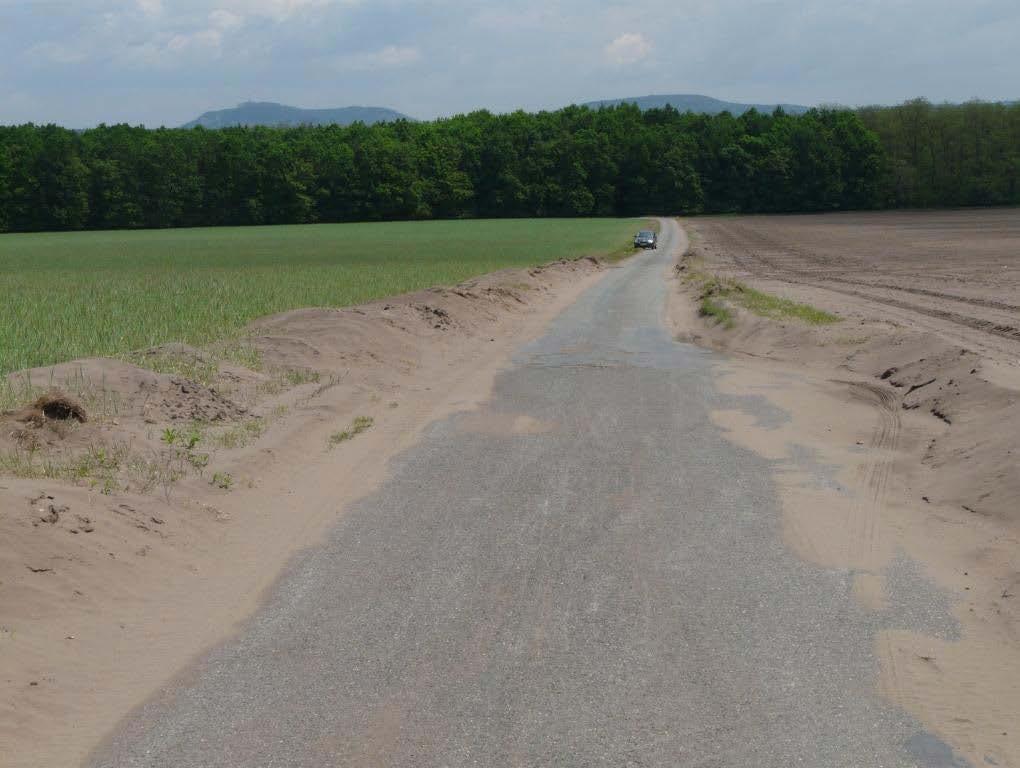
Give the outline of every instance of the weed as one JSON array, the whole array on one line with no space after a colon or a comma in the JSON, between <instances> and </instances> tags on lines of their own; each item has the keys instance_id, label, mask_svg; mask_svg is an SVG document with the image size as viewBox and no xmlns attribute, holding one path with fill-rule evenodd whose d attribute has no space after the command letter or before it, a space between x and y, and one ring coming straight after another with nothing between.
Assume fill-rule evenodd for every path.
<instances>
[{"instance_id":1,"label":"weed","mask_svg":"<svg viewBox=\"0 0 1020 768\"><path fill-rule=\"evenodd\" d=\"M347 429L332 434L329 440L331 447L352 439L358 435L366 431L374 424L374 420L370 417L364 416L358 416Z\"/></svg>"},{"instance_id":2,"label":"weed","mask_svg":"<svg viewBox=\"0 0 1020 768\"><path fill-rule=\"evenodd\" d=\"M268 426L263 418L253 418L238 424L234 425L221 432L209 434L209 439L215 447L227 449L234 449L244 447L260 437Z\"/></svg>"},{"instance_id":3,"label":"weed","mask_svg":"<svg viewBox=\"0 0 1020 768\"><path fill-rule=\"evenodd\" d=\"M222 360L230 362L253 371L261 371L264 366L262 353L248 341L234 338L211 346L211 351Z\"/></svg>"},{"instance_id":4,"label":"weed","mask_svg":"<svg viewBox=\"0 0 1020 768\"><path fill-rule=\"evenodd\" d=\"M840 321L839 317L812 306L762 292L736 283L736 288L727 294L733 297L745 308L757 315L773 319L794 319L812 325L832 324Z\"/></svg>"},{"instance_id":5,"label":"weed","mask_svg":"<svg viewBox=\"0 0 1020 768\"><path fill-rule=\"evenodd\" d=\"M686 269L680 272L684 281L700 288L699 316L713 319L728 330L735 326L735 315L726 302L736 304L759 316L777 320L792 319L812 325L830 324L841 321L839 317L814 307L759 291L734 280L725 279L702 270L699 257L693 257L686 262Z\"/></svg>"},{"instance_id":6,"label":"weed","mask_svg":"<svg viewBox=\"0 0 1020 768\"><path fill-rule=\"evenodd\" d=\"M178 376L209 387L219 374L219 361L180 350L170 348L129 352L121 355L122 359L132 364L155 372Z\"/></svg>"},{"instance_id":7,"label":"weed","mask_svg":"<svg viewBox=\"0 0 1020 768\"><path fill-rule=\"evenodd\" d=\"M221 473L217 472L213 476L210 482L214 486L224 490L229 490L232 486L234 481L232 476L228 473Z\"/></svg>"},{"instance_id":8,"label":"weed","mask_svg":"<svg viewBox=\"0 0 1020 768\"><path fill-rule=\"evenodd\" d=\"M162 442L172 446L177 441L180 436L179 432L173 428L167 428L163 430L161 438Z\"/></svg>"},{"instance_id":9,"label":"weed","mask_svg":"<svg viewBox=\"0 0 1020 768\"><path fill-rule=\"evenodd\" d=\"M256 395L275 395L294 387L308 383L319 383L321 376L319 372L306 369L274 369L270 379L256 384Z\"/></svg>"},{"instance_id":10,"label":"weed","mask_svg":"<svg viewBox=\"0 0 1020 768\"><path fill-rule=\"evenodd\" d=\"M201 453L192 453L190 452L186 454L186 459L191 466L200 474L208 465L210 458L209 454Z\"/></svg>"},{"instance_id":11,"label":"weed","mask_svg":"<svg viewBox=\"0 0 1020 768\"><path fill-rule=\"evenodd\" d=\"M732 311L722 303L711 296L703 297L699 306L699 315L703 317L710 318L727 329L733 328L735 321Z\"/></svg>"}]
</instances>

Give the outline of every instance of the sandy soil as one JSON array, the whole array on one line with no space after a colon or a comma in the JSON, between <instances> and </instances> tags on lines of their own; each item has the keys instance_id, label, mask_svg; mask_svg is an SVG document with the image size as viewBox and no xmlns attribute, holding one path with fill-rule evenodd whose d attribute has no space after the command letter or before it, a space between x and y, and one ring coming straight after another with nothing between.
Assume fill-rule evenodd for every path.
<instances>
[{"instance_id":1,"label":"sandy soil","mask_svg":"<svg viewBox=\"0 0 1020 768\"><path fill-rule=\"evenodd\" d=\"M256 605L292 553L316 540L348 503L372 490L383 478L387 457L413 444L424 425L452 410L469 409L486 398L496 372L511 352L601 276L602 265L584 260L486 276L450 289L436 289L343 310L300 310L264 319L251 327L251 342L262 354L261 371L225 364L207 387L183 376L157 373L114 360L86 360L31 372L32 382L72 392L83 405L88 420L53 419L30 407L0 415L0 455L50 468L74 475L69 479L29 479L0 475L0 748L5 767L76 766L114 724L198 653L226 636ZM170 354L202 365L206 352L178 347L152 351L154 358ZM374 420L370 429L348 439L335 439L360 416ZM193 420L208 424L190 447ZM514 423L513 430L541 431L543 424Z\"/></svg>"},{"instance_id":2,"label":"sandy soil","mask_svg":"<svg viewBox=\"0 0 1020 768\"><path fill-rule=\"evenodd\" d=\"M726 392L764 396L791 417L783 425L759 425L738 409L718 412L714 417L735 441L776 461L782 488L787 542L796 553L814 562L854 573L854 595L864 606L881 612L922 599L905 591L897 574L905 558L916 563L949 601L955 626L942 631L892 628L879 633L875 650L881 671L877 686L976 765L1020 766L1020 685L1020 473L1016 464L1020 449L1020 337L1020 210L958 212L707 218L685 222L692 248L680 261L670 316L678 337L735 353L720 369ZM695 271L709 272L840 315L841 323L819 326L755 317L735 306L736 326L728 330L698 317L699 284L684 277Z\"/></svg>"}]
</instances>

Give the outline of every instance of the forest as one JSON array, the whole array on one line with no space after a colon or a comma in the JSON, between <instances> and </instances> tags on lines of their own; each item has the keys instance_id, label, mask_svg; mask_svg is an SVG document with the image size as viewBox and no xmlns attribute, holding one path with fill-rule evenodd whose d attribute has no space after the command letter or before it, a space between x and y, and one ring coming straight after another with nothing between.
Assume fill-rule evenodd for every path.
<instances>
[{"instance_id":1,"label":"forest","mask_svg":"<svg viewBox=\"0 0 1020 768\"><path fill-rule=\"evenodd\" d=\"M157 129L119 125L76 131L54 126L0 126L0 231L148 228L471 217L476 218L819 211L856 209L1020 204L1020 105L978 103L938 106L916 100L896 107L811 110L803 115L747 113L741 116L681 113L671 108L643 111L631 104L595 110L574 106L553 112L494 114L484 111L433 121L287 128Z\"/></svg>"}]
</instances>

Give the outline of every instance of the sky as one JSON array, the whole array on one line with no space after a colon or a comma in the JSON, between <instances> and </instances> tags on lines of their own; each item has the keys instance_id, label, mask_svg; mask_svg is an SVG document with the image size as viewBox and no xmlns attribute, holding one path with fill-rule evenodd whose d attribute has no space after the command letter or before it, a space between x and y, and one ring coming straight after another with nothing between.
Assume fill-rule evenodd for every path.
<instances>
[{"instance_id":1,"label":"sky","mask_svg":"<svg viewBox=\"0 0 1020 768\"><path fill-rule=\"evenodd\" d=\"M1020 100L1020 1L1004 0L639 0L619 4L561 0L163 0L0 0L0 123L49 122L80 128L104 122L175 126L208 110L230 107L247 100L275 101L301 107L385 106L422 119L486 108L495 111L548 109L593 100L667 93L697 93L734 101L856 105L900 102L917 96L939 101Z\"/></svg>"}]
</instances>

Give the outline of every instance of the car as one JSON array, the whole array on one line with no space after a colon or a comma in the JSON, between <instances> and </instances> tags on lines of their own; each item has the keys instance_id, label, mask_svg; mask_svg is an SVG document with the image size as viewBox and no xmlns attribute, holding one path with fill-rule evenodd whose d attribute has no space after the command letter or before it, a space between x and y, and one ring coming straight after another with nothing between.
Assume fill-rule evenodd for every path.
<instances>
[{"instance_id":1,"label":"car","mask_svg":"<svg viewBox=\"0 0 1020 768\"><path fill-rule=\"evenodd\" d=\"M653 231L645 230L637 233L634 239L634 248L646 248L657 249L657 234Z\"/></svg>"}]
</instances>

